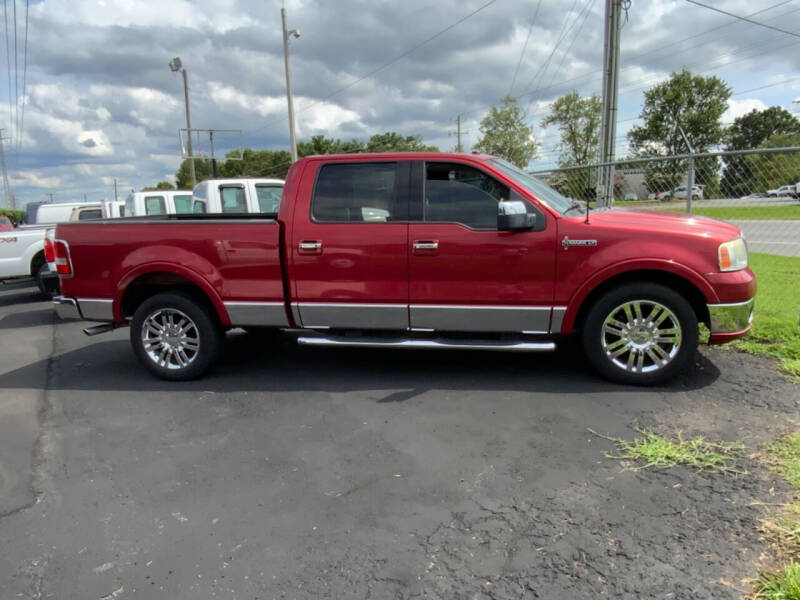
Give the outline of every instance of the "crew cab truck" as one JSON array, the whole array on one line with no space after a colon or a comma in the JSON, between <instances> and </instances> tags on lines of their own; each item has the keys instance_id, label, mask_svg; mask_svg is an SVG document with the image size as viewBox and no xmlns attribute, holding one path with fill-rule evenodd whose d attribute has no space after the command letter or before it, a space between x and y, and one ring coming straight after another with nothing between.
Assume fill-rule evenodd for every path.
<instances>
[{"instance_id":1,"label":"crew cab truck","mask_svg":"<svg viewBox=\"0 0 800 600\"><path fill-rule=\"evenodd\" d=\"M129 324L131 345L139 359L157 377L174 380L195 378L211 367L223 347L224 331L234 327L299 329L298 343L317 346L358 346L388 348L449 348L527 352L550 351L563 336L578 335L590 361L604 377L633 385L666 382L691 362L697 347L699 321L710 327L710 344L720 344L745 334L751 326L756 285L741 232L732 225L706 218L670 213L609 209L590 212L509 163L491 156L454 153L388 153L305 157L291 166L277 215L190 215L151 220L126 219L58 225L54 248L63 295L54 300L59 316L100 322L86 330L89 335Z\"/></svg>"},{"instance_id":2,"label":"crew cab truck","mask_svg":"<svg viewBox=\"0 0 800 600\"><path fill-rule=\"evenodd\" d=\"M265 213L270 214L277 213L281 199L284 183L282 179L260 178L237 178L233 179L216 179L206 180L196 185L193 191L192 206L192 213Z\"/></svg>"}]
</instances>

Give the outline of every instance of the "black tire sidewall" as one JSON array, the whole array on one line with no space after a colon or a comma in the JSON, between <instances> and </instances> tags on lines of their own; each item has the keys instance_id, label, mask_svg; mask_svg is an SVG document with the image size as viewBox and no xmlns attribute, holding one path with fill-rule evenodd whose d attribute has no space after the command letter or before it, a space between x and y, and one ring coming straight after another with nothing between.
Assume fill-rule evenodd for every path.
<instances>
[{"instance_id":1,"label":"black tire sidewall","mask_svg":"<svg viewBox=\"0 0 800 600\"><path fill-rule=\"evenodd\" d=\"M663 383L673 378L688 366L697 351L699 330L697 317L688 301L679 293L661 284L646 282L634 283L622 285L609 291L599 298L589 310L585 320L582 332L583 348L591 364L603 377L616 382L635 385L655 385ZM681 346L677 355L669 365L657 371L649 373L630 373L619 368L607 357L601 343L601 331L603 323L611 310L630 300L657 301L671 310L679 320L682 332Z\"/></svg>"},{"instance_id":2,"label":"black tire sidewall","mask_svg":"<svg viewBox=\"0 0 800 600\"><path fill-rule=\"evenodd\" d=\"M215 318L206 307L189 295L177 292L164 292L153 296L142 303L135 312L130 328L130 339L134 352L145 367L156 376L164 380L181 381L195 379L208 371L216 360L221 347L223 334ZM179 310L191 318L197 328L200 340L200 349L194 361L185 369L173 370L167 369L154 363L147 354L141 339L142 328L146 318L156 310L168 308Z\"/></svg>"}]
</instances>

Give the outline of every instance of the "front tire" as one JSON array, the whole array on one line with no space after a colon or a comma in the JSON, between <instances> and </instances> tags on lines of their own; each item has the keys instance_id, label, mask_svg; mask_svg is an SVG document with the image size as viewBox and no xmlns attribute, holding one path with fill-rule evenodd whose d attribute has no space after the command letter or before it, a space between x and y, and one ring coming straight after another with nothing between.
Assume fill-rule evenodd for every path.
<instances>
[{"instance_id":1,"label":"front tire","mask_svg":"<svg viewBox=\"0 0 800 600\"><path fill-rule=\"evenodd\" d=\"M593 366L603 377L616 382L635 385L656 385L668 381L687 366L695 354L698 343L698 320L690 304L682 295L665 286L655 283L629 283L610 290L596 301L587 314L582 333L584 351Z\"/></svg>"},{"instance_id":2,"label":"front tire","mask_svg":"<svg viewBox=\"0 0 800 600\"><path fill-rule=\"evenodd\" d=\"M195 379L203 374L213 365L220 351L224 334L209 309L190 296L176 292L159 293L143 302L135 312L130 329L130 339L135 353L144 366L157 377L167 380L180 381Z\"/></svg>"}]
</instances>

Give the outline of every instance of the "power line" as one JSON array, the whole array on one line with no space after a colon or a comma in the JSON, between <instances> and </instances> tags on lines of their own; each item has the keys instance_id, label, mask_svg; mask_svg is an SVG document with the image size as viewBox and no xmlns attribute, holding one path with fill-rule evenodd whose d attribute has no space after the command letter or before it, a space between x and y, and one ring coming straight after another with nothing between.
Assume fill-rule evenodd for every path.
<instances>
[{"instance_id":1,"label":"power line","mask_svg":"<svg viewBox=\"0 0 800 600\"><path fill-rule=\"evenodd\" d=\"M10 55L9 32L8 19L7 0L3 0L4 24L4 29L6 46L7 68L8 90L9 121L10 126L13 118L12 105L12 91L11 76Z\"/></svg>"},{"instance_id":2,"label":"power line","mask_svg":"<svg viewBox=\"0 0 800 600\"><path fill-rule=\"evenodd\" d=\"M595 0L588 1L583 10L584 12L583 20L580 26L576 32L566 51L562 56L558 66L554 72L549 84L552 85L555 78L562 68L563 64L574 44L577 40L585 24L588 17L591 12L590 9L594 4Z\"/></svg>"},{"instance_id":3,"label":"power line","mask_svg":"<svg viewBox=\"0 0 800 600\"><path fill-rule=\"evenodd\" d=\"M760 22L751 19L747 17L734 14L715 7L710 6L694 0L685 0L689 3L709 9L722 14L763 27L789 35L800 38L800 34L786 30Z\"/></svg>"},{"instance_id":4,"label":"power line","mask_svg":"<svg viewBox=\"0 0 800 600\"><path fill-rule=\"evenodd\" d=\"M537 19L542 0L539 0L536 7L533 18L532 18L520 56L512 81L508 94L510 96L512 95L517 76L519 72L526 50L533 27Z\"/></svg>"},{"instance_id":5,"label":"power line","mask_svg":"<svg viewBox=\"0 0 800 600\"><path fill-rule=\"evenodd\" d=\"M434 40L480 12L496 2L498 0L490 0L465 16L448 26L434 34L392 59L386 62L350 83L336 90L330 94L298 110L297 113L305 112L314 106L331 98L367 79L404 58L423 46ZM257 131L265 128L277 118L262 126L252 131Z\"/></svg>"},{"instance_id":6,"label":"power line","mask_svg":"<svg viewBox=\"0 0 800 600\"><path fill-rule=\"evenodd\" d=\"M22 111L18 133L17 142L17 157L21 148L24 125L24 119L26 99L27 58L28 24L29 4L29 0L26 0L25 13L24 53L23 54L24 58L23 65L23 84L22 107Z\"/></svg>"}]
</instances>

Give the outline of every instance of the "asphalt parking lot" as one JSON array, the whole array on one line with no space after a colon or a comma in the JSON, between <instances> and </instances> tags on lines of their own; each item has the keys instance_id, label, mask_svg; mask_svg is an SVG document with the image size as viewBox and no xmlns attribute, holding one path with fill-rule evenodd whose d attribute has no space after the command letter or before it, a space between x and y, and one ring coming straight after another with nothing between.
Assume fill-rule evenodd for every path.
<instances>
[{"instance_id":1,"label":"asphalt parking lot","mask_svg":"<svg viewBox=\"0 0 800 600\"><path fill-rule=\"evenodd\" d=\"M681 467L667 471L633 471L606 457L613 444L588 432L630 438L638 426L741 441L753 448L779 434L798 416L799 388L777 375L773 362L724 350L702 349L695 370L668 388L626 388L599 380L575 354L565 351L552 355L512 355L476 352L343 350L297 347L289 334L261 337L231 332L224 361L213 374L197 382L172 384L152 379L134 359L125 330L87 339L78 323L62 323L27 284L0 287L0 598L122 599L127 598L633 598L739 598L745 578L755 576L762 545L757 532L761 502L782 494L782 483L757 467L744 477L705 474Z\"/></svg>"}]
</instances>

